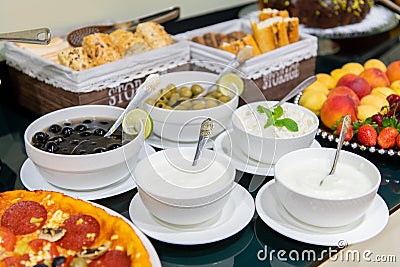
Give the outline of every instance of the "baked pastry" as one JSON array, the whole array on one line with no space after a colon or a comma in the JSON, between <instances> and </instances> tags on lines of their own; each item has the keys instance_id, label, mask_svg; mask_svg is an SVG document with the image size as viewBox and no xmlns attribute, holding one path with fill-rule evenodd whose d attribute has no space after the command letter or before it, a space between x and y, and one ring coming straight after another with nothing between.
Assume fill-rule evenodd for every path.
<instances>
[{"instance_id":1,"label":"baked pastry","mask_svg":"<svg viewBox=\"0 0 400 267\"><path fill-rule=\"evenodd\" d=\"M261 52L256 42L251 34L247 34L246 36L238 40L231 42L226 42L220 45L219 49L230 52L236 55L242 48L246 46L250 46L253 47L253 55L251 56L256 56L261 54Z\"/></svg>"},{"instance_id":2,"label":"baked pastry","mask_svg":"<svg viewBox=\"0 0 400 267\"><path fill-rule=\"evenodd\" d=\"M141 23L137 26L136 30L136 34L137 34L143 38L150 47L151 49L155 49L167 46L173 44L173 41L171 37L165 30L163 26L157 23L150 21L148 22Z\"/></svg>"},{"instance_id":3,"label":"baked pastry","mask_svg":"<svg viewBox=\"0 0 400 267\"><path fill-rule=\"evenodd\" d=\"M91 59L94 66L98 66L106 63L115 61L121 58L121 54L120 53L117 45L111 39L110 35L102 33L96 33L84 37L82 44L83 49Z\"/></svg>"},{"instance_id":4,"label":"baked pastry","mask_svg":"<svg viewBox=\"0 0 400 267\"><path fill-rule=\"evenodd\" d=\"M124 57L142 53L151 50L151 48L139 34L124 30L120 29L111 32L110 34L111 40L116 44L120 52L122 57Z\"/></svg>"},{"instance_id":5,"label":"baked pastry","mask_svg":"<svg viewBox=\"0 0 400 267\"><path fill-rule=\"evenodd\" d=\"M55 192L45 191L34 191L17 190L0 193L0 235L1 239L0 246L0 267L17 266L97 266L144 267L151 266L150 257L145 247L131 226L120 217L110 215L105 210L90 203Z\"/></svg>"},{"instance_id":6,"label":"baked pastry","mask_svg":"<svg viewBox=\"0 0 400 267\"><path fill-rule=\"evenodd\" d=\"M259 13L259 19L260 21L265 20L270 18L280 16L278 17L287 18L289 17L289 12L286 10L281 10L269 8L263 8Z\"/></svg>"},{"instance_id":7,"label":"baked pastry","mask_svg":"<svg viewBox=\"0 0 400 267\"><path fill-rule=\"evenodd\" d=\"M61 64L70 68L77 71L85 70L94 66L93 65L91 58L89 58L85 51L84 51L82 47L70 47L70 48L63 50L62 51L58 53L58 59Z\"/></svg>"},{"instance_id":8,"label":"baked pastry","mask_svg":"<svg viewBox=\"0 0 400 267\"><path fill-rule=\"evenodd\" d=\"M263 7L289 11L290 16L299 18L301 23L308 26L318 28L329 28L361 22L369 12L373 5L373 0L264 0Z\"/></svg>"}]
</instances>

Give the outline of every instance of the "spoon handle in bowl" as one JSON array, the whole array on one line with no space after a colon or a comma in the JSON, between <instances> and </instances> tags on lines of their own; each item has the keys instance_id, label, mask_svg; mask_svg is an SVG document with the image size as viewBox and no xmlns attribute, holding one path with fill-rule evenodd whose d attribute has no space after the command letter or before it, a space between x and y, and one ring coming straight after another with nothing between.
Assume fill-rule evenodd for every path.
<instances>
[{"instance_id":1,"label":"spoon handle in bowl","mask_svg":"<svg viewBox=\"0 0 400 267\"><path fill-rule=\"evenodd\" d=\"M192 161L192 166L196 166L198 161L205 146L211 134L213 127L213 121L209 118L207 118L207 119L203 121L201 125L199 138L193 162Z\"/></svg>"}]
</instances>

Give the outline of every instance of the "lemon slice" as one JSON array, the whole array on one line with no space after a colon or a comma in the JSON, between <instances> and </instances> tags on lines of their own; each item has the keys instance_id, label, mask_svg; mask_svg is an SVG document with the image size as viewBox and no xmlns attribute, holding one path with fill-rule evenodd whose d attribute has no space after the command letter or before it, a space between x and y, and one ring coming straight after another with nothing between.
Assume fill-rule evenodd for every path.
<instances>
[{"instance_id":1,"label":"lemon slice","mask_svg":"<svg viewBox=\"0 0 400 267\"><path fill-rule=\"evenodd\" d=\"M139 108L135 108L127 112L124 117L122 121L122 128L125 133L129 135L136 135L137 133L137 126L140 120L142 120L144 125L144 138L147 139L151 134L153 130L153 121L149 114L145 111Z\"/></svg>"},{"instance_id":2,"label":"lemon slice","mask_svg":"<svg viewBox=\"0 0 400 267\"><path fill-rule=\"evenodd\" d=\"M237 92L239 96L243 93L244 89L244 82L242 78L238 75L230 72L225 74L219 79L218 84L218 91L224 95L227 96L231 96L235 94L236 88L234 87L237 87Z\"/></svg>"}]
</instances>

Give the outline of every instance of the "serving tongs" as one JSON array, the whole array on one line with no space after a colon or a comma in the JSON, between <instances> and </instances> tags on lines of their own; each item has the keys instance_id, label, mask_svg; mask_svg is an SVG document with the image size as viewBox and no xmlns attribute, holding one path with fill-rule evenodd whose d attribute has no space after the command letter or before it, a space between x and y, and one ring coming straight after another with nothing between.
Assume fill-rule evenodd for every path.
<instances>
[{"instance_id":1,"label":"serving tongs","mask_svg":"<svg viewBox=\"0 0 400 267\"><path fill-rule=\"evenodd\" d=\"M0 40L3 40L13 42L28 43L35 44L39 44L46 45L50 43L51 39L51 34L49 29L47 28L36 28L38 29L33 29L14 32L4 33L0 33Z\"/></svg>"},{"instance_id":2,"label":"serving tongs","mask_svg":"<svg viewBox=\"0 0 400 267\"><path fill-rule=\"evenodd\" d=\"M88 26L77 29L71 32L67 36L67 40L72 46L77 47L81 46L84 37L91 34L98 33L109 33L118 29L122 29L130 31L134 31L138 25L138 24L146 22L151 21L158 23L163 23L175 20L179 18L180 14L180 7L170 7L170 8L151 14L128 21L107 25L100 25Z\"/></svg>"}]
</instances>

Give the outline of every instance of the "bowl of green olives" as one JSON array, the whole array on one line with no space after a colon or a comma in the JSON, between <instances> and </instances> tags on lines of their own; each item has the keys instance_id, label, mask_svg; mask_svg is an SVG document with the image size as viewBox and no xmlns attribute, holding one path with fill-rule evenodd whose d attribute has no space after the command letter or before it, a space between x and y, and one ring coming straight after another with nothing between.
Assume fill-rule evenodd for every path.
<instances>
[{"instance_id":1,"label":"bowl of green olives","mask_svg":"<svg viewBox=\"0 0 400 267\"><path fill-rule=\"evenodd\" d=\"M209 72L193 71L180 71L160 75L160 87L143 103L143 107L151 116L154 124L153 133L162 139L166 139L177 142L194 142L198 140L200 125L205 118L210 118L214 120L214 127L212 136L216 136L229 126L231 121L231 117L234 111L238 106L239 100L238 95L233 89L229 95L221 93L218 89L217 75ZM206 92L205 92L210 86L214 86Z\"/></svg>"}]
</instances>

